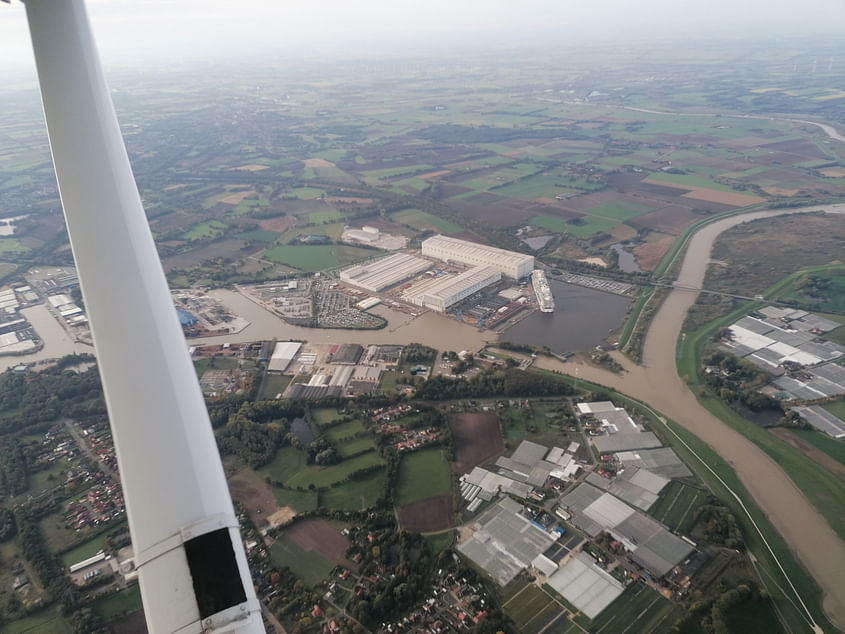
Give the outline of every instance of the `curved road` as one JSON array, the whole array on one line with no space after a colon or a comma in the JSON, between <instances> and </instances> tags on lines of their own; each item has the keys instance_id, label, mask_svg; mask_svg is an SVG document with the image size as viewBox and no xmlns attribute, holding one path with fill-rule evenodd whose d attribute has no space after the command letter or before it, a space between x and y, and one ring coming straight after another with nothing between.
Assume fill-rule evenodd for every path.
<instances>
[{"instance_id":1,"label":"curved road","mask_svg":"<svg viewBox=\"0 0 845 634\"><path fill-rule=\"evenodd\" d=\"M705 442L731 465L754 500L763 511L824 592L823 608L831 622L840 629L845 629L845 545L777 463L749 440L716 417L700 404L678 374L675 359L676 345L686 313L698 297L698 291L676 289L669 294L652 320L645 340L642 366L638 366L617 352L615 357L627 370L622 376L576 361L562 362L538 356L535 365L557 370L608 386L643 401L683 426ZM724 231L743 222L786 214L825 210L831 213L845 213L845 204L832 206L758 211L726 218L704 227L691 238L677 282L681 286L700 288L703 282L714 240Z\"/></svg>"}]
</instances>

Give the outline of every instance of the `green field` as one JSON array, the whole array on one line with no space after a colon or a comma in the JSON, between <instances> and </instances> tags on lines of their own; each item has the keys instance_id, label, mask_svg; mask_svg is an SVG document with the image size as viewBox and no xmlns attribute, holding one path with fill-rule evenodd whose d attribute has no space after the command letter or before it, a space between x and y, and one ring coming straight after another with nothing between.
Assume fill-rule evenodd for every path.
<instances>
[{"instance_id":1,"label":"green field","mask_svg":"<svg viewBox=\"0 0 845 634\"><path fill-rule=\"evenodd\" d=\"M262 383L260 399L275 399L277 395L283 393L292 379L292 377L288 375L274 374L266 373Z\"/></svg>"},{"instance_id":2,"label":"green field","mask_svg":"<svg viewBox=\"0 0 845 634\"><path fill-rule=\"evenodd\" d=\"M29 252L29 248L20 243L19 239L15 238L0 238L0 254L19 254Z\"/></svg>"},{"instance_id":3,"label":"green field","mask_svg":"<svg viewBox=\"0 0 845 634\"><path fill-rule=\"evenodd\" d=\"M795 301L800 304L820 310L840 313L845 312L845 269L840 265L825 270L820 266L821 270L815 269L805 273L799 273L789 284L783 292L777 294L778 300ZM815 293L817 297L806 295L812 290L807 286L810 275L822 284Z\"/></svg>"},{"instance_id":4,"label":"green field","mask_svg":"<svg viewBox=\"0 0 845 634\"><path fill-rule=\"evenodd\" d=\"M535 634L543 630L551 621L556 619L556 623L569 623L568 619L562 608L545 592L533 584L528 584L505 605L505 611L513 620L519 633Z\"/></svg>"},{"instance_id":5,"label":"green field","mask_svg":"<svg viewBox=\"0 0 845 634\"><path fill-rule=\"evenodd\" d=\"M821 432L813 430L790 429L789 432L826 453L841 463L845 464L845 442L832 438ZM822 405L827 409L839 417L845 419L845 399L831 403ZM837 414L835 410L842 410Z\"/></svg>"},{"instance_id":6,"label":"green field","mask_svg":"<svg viewBox=\"0 0 845 634\"><path fill-rule=\"evenodd\" d=\"M822 405L822 407L835 416L845 421L845 399L840 398L839 400L829 402Z\"/></svg>"},{"instance_id":7,"label":"green field","mask_svg":"<svg viewBox=\"0 0 845 634\"><path fill-rule=\"evenodd\" d=\"M61 559L67 567L85 560L95 555L100 551L105 549L105 535L103 534L83 543L61 555Z\"/></svg>"},{"instance_id":8,"label":"green field","mask_svg":"<svg viewBox=\"0 0 845 634\"><path fill-rule=\"evenodd\" d=\"M614 220L592 216L583 216L577 224L570 221L566 221L560 218L543 215L534 216L528 220L529 224L544 228L557 233L569 233L578 237L588 237L600 232L609 231L620 223Z\"/></svg>"},{"instance_id":9,"label":"green field","mask_svg":"<svg viewBox=\"0 0 845 634\"><path fill-rule=\"evenodd\" d=\"M342 443L338 443L338 450L339 454L342 458L346 458L367 451L375 449L374 441L369 437L361 437L348 440Z\"/></svg>"},{"instance_id":10,"label":"green field","mask_svg":"<svg viewBox=\"0 0 845 634\"><path fill-rule=\"evenodd\" d=\"M343 219L344 216L339 212L335 210L325 211L313 212L308 214L308 221L315 224L323 224L337 221Z\"/></svg>"},{"instance_id":11,"label":"green field","mask_svg":"<svg viewBox=\"0 0 845 634\"><path fill-rule=\"evenodd\" d=\"M292 267L308 273L316 272L368 258L374 255L373 251L354 247L335 245L280 245L269 248L264 252L262 257L267 260Z\"/></svg>"},{"instance_id":12,"label":"green field","mask_svg":"<svg viewBox=\"0 0 845 634\"><path fill-rule=\"evenodd\" d=\"M433 556L436 557L441 552L452 546L455 540L454 530L430 535L424 535L424 539L431 550Z\"/></svg>"},{"instance_id":13,"label":"green field","mask_svg":"<svg viewBox=\"0 0 845 634\"><path fill-rule=\"evenodd\" d=\"M509 197L529 199L542 198L554 198L557 194L567 193L567 190L557 185L559 178L551 174L539 174L509 184L509 185L495 189L495 194Z\"/></svg>"},{"instance_id":14,"label":"green field","mask_svg":"<svg viewBox=\"0 0 845 634\"><path fill-rule=\"evenodd\" d=\"M312 421L321 427L334 421L342 417L336 408L317 408L310 411L310 416Z\"/></svg>"},{"instance_id":15,"label":"green field","mask_svg":"<svg viewBox=\"0 0 845 634\"><path fill-rule=\"evenodd\" d=\"M412 209L406 209L389 215L393 222L409 226L419 231L421 231L433 228L441 231L444 233L456 233L460 232L464 229L453 222L443 219L420 210Z\"/></svg>"},{"instance_id":16,"label":"green field","mask_svg":"<svg viewBox=\"0 0 845 634\"><path fill-rule=\"evenodd\" d=\"M257 229L255 230L239 233L235 237L248 241L263 242L269 243L275 241L281 234L278 232Z\"/></svg>"},{"instance_id":17,"label":"green field","mask_svg":"<svg viewBox=\"0 0 845 634\"><path fill-rule=\"evenodd\" d=\"M310 199L314 199L322 196L325 194L325 190L310 187L301 187L285 192L284 196L293 196L297 198L305 200Z\"/></svg>"},{"instance_id":18,"label":"green field","mask_svg":"<svg viewBox=\"0 0 845 634\"><path fill-rule=\"evenodd\" d=\"M299 512L306 512L315 510L319 506L318 497L318 492L309 490L303 491L273 487L272 489L275 497L280 507L284 507L288 506Z\"/></svg>"},{"instance_id":19,"label":"green field","mask_svg":"<svg viewBox=\"0 0 845 634\"><path fill-rule=\"evenodd\" d=\"M269 549L272 560L278 565L288 567L294 575L298 577L309 586L314 586L328 576L334 567L333 563L317 552L305 550L282 533Z\"/></svg>"},{"instance_id":20,"label":"green field","mask_svg":"<svg viewBox=\"0 0 845 634\"><path fill-rule=\"evenodd\" d=\"M93 605L94 612L105 622L119 616L133 612L142 608L141 598L139 585L137 583L121 591L96 601Z\"/></svg>"},{"instance_id":21,"label":"green field","mask_svg":"<svg viewBox=\"0 0 845 634\"><path fill-rule=\"evenodd\" d=\"M305 456L303 452L290 446L284 446L277 451L273 461L265 465L257 470L263 475L269 475L273 480L284 483L305 467L306 463Z\"/></svg>"},{"instance_id":22,"label":"green field","mask_svg":"<svg viewBox=\"0 0 845 634\"><path fill-rule=\"evenodd\" d=\"M226 224L218 220L211 220L193 225L188 231L183 234L183 238L189 240L200 240L212 238L222 235L226 228Z\"/></svg>"},{"instance_id":23,"label":"green field","mask_svg":"<svg viewBox=\"0 0 845 634\"><path fill-rule=\"evenodd\" d=\"M583 210L584 214L597 215L622 221L638 217L656 210L654 208L629 201L621 200L601 204Z\"/></svg>"},{"instance_id":24,"label":"green field","mask_svg":"<svg viewBox=\"0 0 845 634\"><path fill-rule=\"evenodd\" d=\"M696 509L703 504L709 495L708 491L692 487L673 480L661 492L658 500L649 512L653 517L671 529L683 533L687 533L694 522Z\"/></svg>"},{"instance_id":25,"label":"green field","mask_svg":"<svg viewBox=\"0 0 845 634\"><path fill-rule=\"evenodd\" d=\"M319 507L353 511L365 509L373 506L381 495L383 491L385 472L383 468L368 474L363 477L334 486L324 491L319 491Z\"/></svg>"},{"instance_id":26,"label":"green field","mask_svg":"<svg viewBox=\"0 0 845 634\"><path fill-rule=\"evenodd\" d=\"M41 633L58 634L70 634L74 631L59 613L57 608L48 608L43 611L0 625L0 634L37 634Z\"/></svg>"},{"instance_id":27,"label":"green field","mask_svg":"<svg viewBox=\"0 0 845 634\"><path fill-rule=\"evenodd\" d=\"M50 488L56 486L61 480L55 479L70 468L71 462L66 458L61 458L48 467L50 468L28 473L28 485L30 489L34 491L44 488Z\"/></svg>"},{"instance_id":28,"label":"green field","mask_svg":"<svg viewBox=\"0 0 845 634\"><path fill-rule=\"evenodd\" d=\"M420 500L450 492L452 488L452 474L450 466L443 458L442 451L438 448L431 448L417 451L404 455L400 466L396 497L396 502L400 507Z\"/></svg>"},{"instance_id":29,"label":"green field","mask_svg":"<svg viewBox=\"0 0 845 634\"><path fill-rule=\"evenodd\" d=\"M317 487L330 486L343 480L351 473L360 469L384 463L383 459L374 452L369 452L327 467L308 466L300 470L284 484L293 487L301 486L307 488L312 484Z\"/></svg>"},{"instance_id":30,"label":"green field","mask_svg":"<svg viewBox=\"0 0 845 634\"><path fill-rule=\"evenodd\" d=\"M685 185L691 187L698 187L721 191L734 192L734 189L711 180L705 176L701 176L694 174L676 174L664 172L655 172L647 176L647 179L680 185ZM740 194L746 192L736 192Z\"/></svg>"},{"instance_id":31,"label":"green field","mask_svg":"<svg viewBox=\"0 0 845 634\"><path fill-rule=\"evenodd\" d=\"M673 623L679 618L682 612L682 608L672 603L650 588L641 583L637 582L628 587L625 592L606 608L592 623L591 631L599 631L603 634L611 634L629 632L653 632L668 631Z\"/></svg>"},{"instance_id":32,"label":"green field","mask_svg":"<svg viewBox=\"0 0 845 634\"><path fill-rule=\"evenodd\" d=\"M375 179L382 180L389 179L395 176L404 175L410 175L419 173L423 173L427 171L433 171L436 169L433 165L420 164L418 165L402 166L398 167L373 170L366 170L361 172L366 176Z\"/></svg>"},{"instance_id":33,"label":"green field","mask_svg":"<svg viewBox=\"0 0 845 634\"><path fill-rule=\"evenodd\" d=\"M363 424L359 421L355 420L332 427L326 430L326 437L334 443L346 438L350 438L354 435L365 431Z\"/></svg>"}]
</instances>

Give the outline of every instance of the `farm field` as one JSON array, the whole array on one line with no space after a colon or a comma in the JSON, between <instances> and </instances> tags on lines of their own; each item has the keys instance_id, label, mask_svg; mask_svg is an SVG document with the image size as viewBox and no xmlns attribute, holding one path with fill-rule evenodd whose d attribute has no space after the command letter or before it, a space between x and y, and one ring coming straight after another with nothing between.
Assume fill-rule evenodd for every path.
<instances>
[{"instance_id":1,"label":"farm field","mask_svg":"<svg viewBox=\"0 0 845 634\"><path fill-rule=\"evenodd\" d=\"M275 542L270 546L270 555L274 563L280 566L287 566L291 572L309 586L314 586L328 576L335 564L314 550L307 550L301 546L289 536L287 530L277 537Z\"/></svg>"},{"instance_id":2,"label":"farm field","mask_svg":"<svg viewBox=\"0 0 845 634\"><path fill-rule=\"evenodd\" d=\"M590 630L607 634L622 634L628 632L659 632L663 628L670 627L682 613L682 608L669 601L650 588L639 582L635 582L626 589L624 593L606 608L592 623Z\"/></svg>"},{"instance_id":3,"label":"farm field","mask_svg":"<svg viewBox=\"0 0 845 634\"><path fill-rule=\"evenodd\" d=\"M813 446L839 462L845 465L845 442L830 437L823 433L814 430L796 429L783 430L789 434ZM841 417L845 417L845 401L842 400L824 404L823 407L835 415Z\"/></svg>"},{"instance_id":4,"label":"farm field","mask_svg":"<svg viewBox=\"0 0 845 634\"><path fill-rule=\"evenodd\" d=\"M710 495L708 491L692 487L677 481L673 480L664 489L661 493L658 500L650 510L649 514L672 530L685 534L689 531L695 520L696 509L704 503Z\"/></svg>"},{"instance_id":5,"label":"farm field","mask_svg":"<svg viewBox=\"0 0 845 634\"><path fill-rule=\"evenodd\" d=\"M59 614L58 609L52 608L48 608L40 612L0 625L0 634L30 634L34 632L48 632L51 634L70 634L74 631L66 620Z\"/></svg>"},{"instance_id":6,"label":"farm field","mask_svg":"<svg viewBox=\"0 0 845 634\"><path fill-rule=\"evenodd\" d=\"M310 413L312 421L321 427L326 425L340 418L341 416L336 408L314 408Z\"/></svg>"},{"instance_id":7,"label":"farm field","mask_svg":"<svg viewBox=\"0 0 845 634\"><path fill-rule=\"evenodd\" d=\"M840 399L838 400L829 402L822 405L827 411L845 421L845 399ZM839 444L842 444L840 440Z\"/></svg>"},{"instance_id":8,"label":"farm field","mask_svg":"<svg viewBox=\"0 0 845 634\"><path fill-rule=\"evenodd\" d=\"M136 583L127 588L109 596L98 600L94 603L93 608L95 612L104 622L112 619L118 616L130 613L142 609L140 586Z\"/></svg>"},{"instance_id":9,"label":"farm field","mask_svg":"<svg viewBox=\"0 0 845 634\"><path fill-rule=\"evenodd\" d=\"M463 414L454 414L449 417L448 423L453 435L455 446L455 459L452 466L456 474L462 475L502 454L505 448L498 417L492 413L467 413Z\"/></svg>"},{"instance_id":10,"label":"farm field","mask_svg":"<svg viewBox=\"0 0 845 634\"><path fill-rule=\"evenodd\" d=\"M383 493L385 474L384 469L379 469L365 475L318 492L319 506L325 508L354 511L361 510L374 506Z\"/></svg>"},{"instance_id":11,"label":"farm field","mask_svg":"<svg viewBox=\"0 0 845 634\"><path fill-rule=\"evenodd\" d=\"M292 267L306 273L311 273L351 263L375 256L373 251L350 246L334 245L279 245L266 249L261 257L267 260Z\"/></svg>"},{"instance_id":12,"label":"farm field","mask_svg":"<svg viewBox=\"0 0 845 634\"><path fill-rule=\"evenodd\" d=\"M78 563L95 555L106 547L105 540L105 535L103 534L92 539L62 554L61 558L65 565L68 566Z\"/></svg>"},{"instance_id":13,"label":"farm field","mask_svg":"<svg viewBox=\"0 0 845 634\"><path fill-rule=\"evenodd\" d=\"M413 209L408 209L393 213L390 217L392 221L400 224L407 225L419 231L430 229L438 230L444 233L458 233L464 230L463 228L449 221L419 210Z\"/></svg>"},{"instance_id":14,"label":"farm field","mask_svg":"<svg viewBox=\"0 0 845 634\"><path fill-rule=\"evenodd\" d=\"M330 486L343 480L355 471L383 464L383 459L374 452L369 452L327 467L320 467L308 466L299 471L285 482L286 486L295 487L300 486L307 487L312 484L317 487Z\"/></svg>"},{"instance_id":15,"label":"farm field","mask_svg":"<svg viewBox=\"0 0 845 634\"><path fill-rule=\"evenodd\" d=\"M529 634L538 634L542 631L550 631L546 628L554 622L558 627L574 625L568 618L566 611L544 591L533 584L527 584L504 605L505 611L513 620L519 632ZM566 628L557 631L566 632Z\"/></svg>"},{"instance_id":16,"label":"farm field","mask_svg":"<svg viewBox=\"0 0 845 634\"><path fill-rule=\"evenodd\" d=\"M443 457L442 450L438 448L430 448L416 451L403 455L399 471L396 496L397 505L402 506L441 494L451 493L452 485L452 476L450 467Z\"/></svg>"}]
</instances>

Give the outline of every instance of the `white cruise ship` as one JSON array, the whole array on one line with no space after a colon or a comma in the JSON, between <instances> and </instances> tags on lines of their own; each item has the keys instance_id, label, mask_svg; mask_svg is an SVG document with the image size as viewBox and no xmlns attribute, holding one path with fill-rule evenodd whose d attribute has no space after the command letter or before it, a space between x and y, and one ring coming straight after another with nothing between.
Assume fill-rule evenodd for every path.
<instances>
[{"instance_id":1,"label":"white cruise ship","mask_svg":"<svg viewBox=\"0 0 845 634\"><path fill-rule=\"evenodd\" d=\"M532 273L532 284L541 312L552 313L555 308L554 298L544 271L536 269Z\"/></svg>"}]
</instances>

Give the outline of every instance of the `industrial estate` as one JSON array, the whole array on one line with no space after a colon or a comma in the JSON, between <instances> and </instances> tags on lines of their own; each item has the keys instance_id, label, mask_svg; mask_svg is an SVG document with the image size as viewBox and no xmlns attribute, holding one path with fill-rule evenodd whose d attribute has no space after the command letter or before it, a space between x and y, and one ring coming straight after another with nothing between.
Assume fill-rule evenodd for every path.
<instances>
[{"instance_id":1,"label":"industrial estate","mask_svg":"<svg viewBox=\"0 0 845 634\"><path fill-rule=\"evenodd\" d=\"M182 331L208 408L268 632L343 633L376 632L590 634L836 631L843 628L845 380L845 270L842 259L845 170L841 117L840 46L814 42L772 59L734 44L702 54L671 49L657 66L626 65L611 51L580 78L548 69L548 55L462 59L454 64L306 66L301 76L246 68L239 77L163 75L149 93L127 79L119 85L132 121L131 155ZM9 119L0 123L0 607L0 632L145 632L136 560L85 305L61 223L48 155L24 95L1 88ZM748 60L747 88L722 73L739 59Z\"/></svg>"}]
</instances>

